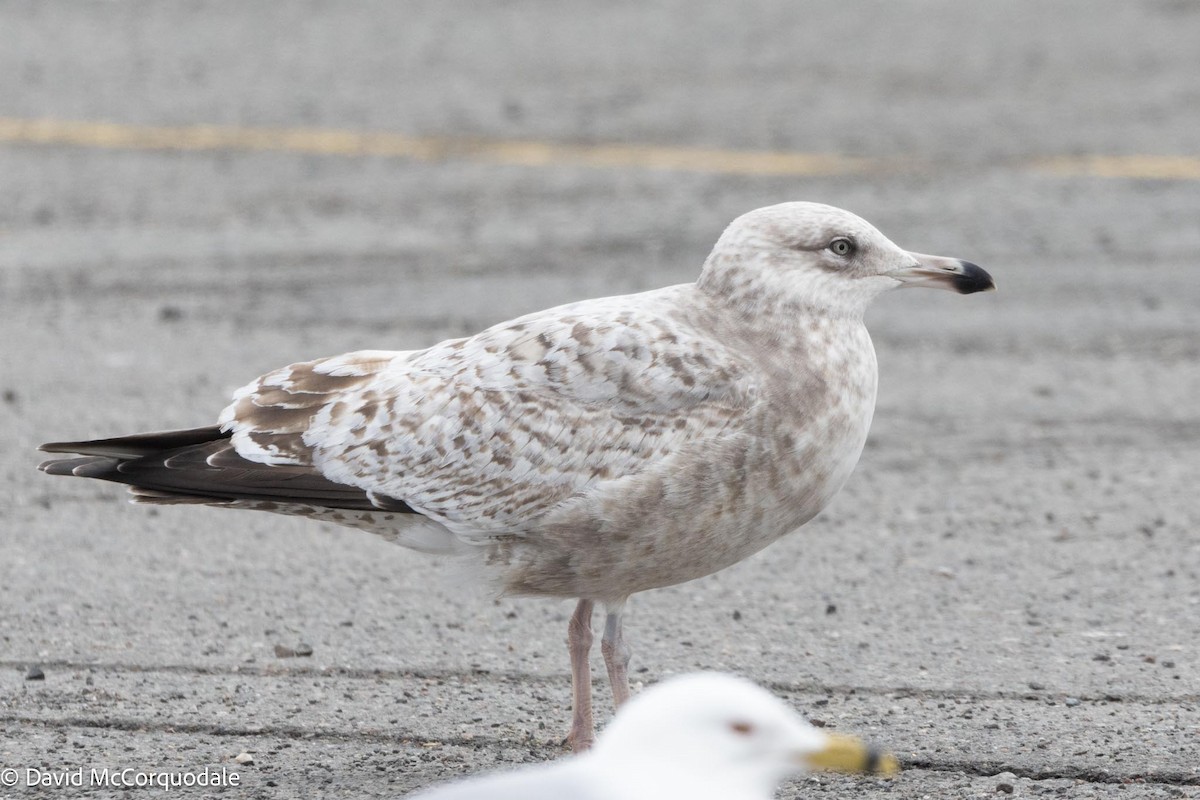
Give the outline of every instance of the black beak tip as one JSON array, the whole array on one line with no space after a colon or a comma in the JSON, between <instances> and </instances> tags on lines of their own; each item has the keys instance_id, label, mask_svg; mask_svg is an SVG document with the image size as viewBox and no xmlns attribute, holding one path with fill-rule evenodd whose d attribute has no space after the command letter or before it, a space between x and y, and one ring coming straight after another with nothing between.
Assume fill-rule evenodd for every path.
<instances>
[{"instance_id":1,"label":"black beak tip","mask_svg":"<svg viewBox=\"0 0 1200 800\"><path fill-rule=\"evenodd\" d=\"M882 760L882 754L875 746L869 746L866 755L866 760L864 766L864 771L868 774L874 774L880 771Z\"/></svg>"},{"instance_id":2,"label":"black beak tip","mask_svg":"<svg viewBox=\"0 0 1200 800\"><path fill-rule=\"evenodd\" d=\"M995 283L991 275L973 262L961 261L962 272L954 277L954 287L960 294L969 294L978 292L995 290Z\"/></svg>"}]
</instances>

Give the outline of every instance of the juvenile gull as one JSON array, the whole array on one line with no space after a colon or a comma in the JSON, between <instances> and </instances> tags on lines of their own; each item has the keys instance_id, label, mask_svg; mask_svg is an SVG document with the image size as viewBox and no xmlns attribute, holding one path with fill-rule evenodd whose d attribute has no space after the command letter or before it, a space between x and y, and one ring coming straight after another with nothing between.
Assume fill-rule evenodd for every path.
<instances>
[{"instance_id":1,"label":"juvenile gull","mask_svg":"<svg viewBox=\"0 0 1200 800\"><path fill-rule=\"evenodd\" d=\"M748 681L719 673L697 673L678 677L649 688L624 706L598 739L592 752L555 763L470 779L413 795L410 800L665 800L672 797L693 800L769 800L782 779L811 769L894 774L900 768L894 756L877 754L852 737L827 733L809 724L778 698Z\"/></svg>"},{"instance_id":2,"label":"juvenile gull","mask_svg":"<svg viewBox=\"0 0 1200 800\"><path fill-rule=\"evenodd\" d=\"M994 288L991 276L970 262L903 251L863 219L828 205L792 202L750 211L725 229L695 282L633 295L589 300L542 311L419 351L361 351L283 367L239 389L215 426L94 441L45 444L43 450L81 456L43 463L43 471L127 483L139 504L195 503L299 515L365 529L416 550L475 558L508 594L580 598L567 630L573 685L572 747L585 750L593 736L589 654L593 605L601 602L607 613L601 647L617 706L630 697L621 610L632 593L703 577L751 555L814 517L843 485L862 452L876 399L876 355L861 317L872 298L893 287L926 286L970 293Z\"/></svg>"}]
</instances>

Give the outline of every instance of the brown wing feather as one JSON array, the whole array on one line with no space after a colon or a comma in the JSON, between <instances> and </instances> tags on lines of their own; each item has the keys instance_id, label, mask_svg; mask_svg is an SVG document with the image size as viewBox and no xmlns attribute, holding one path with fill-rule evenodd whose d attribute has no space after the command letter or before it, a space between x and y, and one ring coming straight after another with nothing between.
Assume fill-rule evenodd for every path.
<instances>
[{"instance_id":1,"label":"brown wing feather","mask_svg":"<svg viewBox=\"0 0 1200 800\"><path fill-rule=\"evenodd\" d=\"M94 456L106 456L125 459L137 458L167 450L207 443L222 438L229 438L216 425L197 428L143 433L112 438L70 442L56 442L43 444L38 448L43 452L76 454Z\"/></svg>"},{"instance_id":2,"label":"brown wing feather","mask_svg":"<svg viewBox=\"0 0 1200 800\"><path fill-rule=\"evenodd\" d=\"M400 499L370 495L361 489L330 481L306 465L267 465L243 459L231 446L230 434L214 427L143 434L92 441L49 443L40 449L51 452L83 454L79 457L46 461L38 468L49 474L95 478L130 485L140 502L161 503L193 502L212 503L247 500L301 504L351 510L386 510L404 513L416 513Z\"/></svg>"}]
</instances>

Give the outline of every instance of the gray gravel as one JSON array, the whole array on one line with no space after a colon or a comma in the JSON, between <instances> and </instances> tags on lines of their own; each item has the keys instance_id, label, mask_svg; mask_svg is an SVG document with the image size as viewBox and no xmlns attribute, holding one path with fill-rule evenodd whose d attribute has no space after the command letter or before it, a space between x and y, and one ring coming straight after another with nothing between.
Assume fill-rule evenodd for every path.
<instances>
[{"instance_id":1,"label":"gray gravel","mask_svg":"<svg viewBox=\"0 0 1200 800\"><path fill-rule=\"evenodd\" d=\"M705 7L684 3L80 3L12 0L0 9L0 116L125 122L347 128L421 135L609 142L915 158L923 168L862 176L782 177L225 151L191 154L0 144L0 474L10 491L0 506L0 768L170 771L229 770L239 787L171 790L172 796L393 798L437 780L556 756L568 722L567 602L497 599L464 590L457 570L350 530L206 509L131 509L117 488L37 474L39 441L210 423L232 389L272 366L355 348L420 346L552 303L691 280L723 225L742 211L785 199L814 199L854 209L909 249L971 258L995 274L1001 291L981 297L910 291L886 298L869 315L882 369L877 421L857 472L837 501L801 533L714 577L633 598L628 624L637 681L698 668L731 669L764 683L828 726L862 733L896 750L909 768L894 782L819 776L785 786L781 797L1200 797L1200 411L1200 191L1196 182L1056 177L1028 168L1039 157L1093 153L1198 156L1200 5L1184 2L768 2Z\"/></svg>"}]
</instances>

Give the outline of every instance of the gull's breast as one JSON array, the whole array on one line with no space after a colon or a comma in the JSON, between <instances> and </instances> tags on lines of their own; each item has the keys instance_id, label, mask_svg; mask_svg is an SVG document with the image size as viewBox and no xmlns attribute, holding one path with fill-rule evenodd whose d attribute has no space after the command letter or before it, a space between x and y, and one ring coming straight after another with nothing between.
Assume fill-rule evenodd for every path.
<instances>
[{"instance_id":1,"label":"gull's breast","mask_svg":"<svg viewBox=\"0 0 1200 800\"><path fill-rule=\"evenodd\" d=\"M809 521L831 500L849 476L862 451L874 408L877 380L874 350L862 323L842 330L810 332L803 341L773 353L762 361L764 400L716 440L699 441L642 473L612 483L493 553L493 565L504 565L506 588L514 593L617 599L651 588L671 585L708 575L744 559ZM824 346L822 357L814 357L808 348Z\"/></svg>"}]
</instances>

